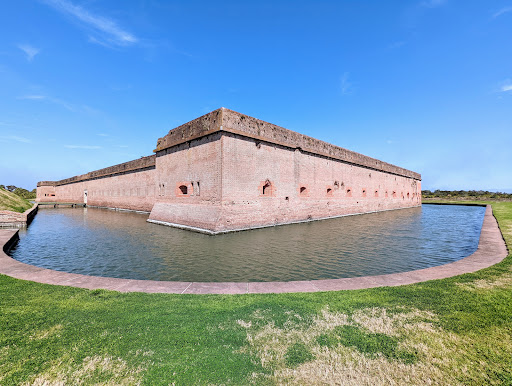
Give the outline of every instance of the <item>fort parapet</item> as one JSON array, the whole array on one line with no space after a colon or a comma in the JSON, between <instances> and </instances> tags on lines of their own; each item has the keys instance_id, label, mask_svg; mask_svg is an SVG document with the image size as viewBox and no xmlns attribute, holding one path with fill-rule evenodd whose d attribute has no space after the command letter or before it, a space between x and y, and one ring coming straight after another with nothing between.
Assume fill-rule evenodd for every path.
<instances>
[{"instance_id":1,"label":"fort parapet","mask_svg":"<svg viewBox=\"0 0 512 386\"><path fill-rule=\"evenodd\" d=\"M172 130L165 136L158 139L154 155L58 181L43 181L38 184L37 201L85 203L94 206L147 211L151 213L148 221L195 230L214 233L334 217L352 214L412 207L421 205L421 176L417 173L280 127L222 107Z\"/></svg>"},{"instance_id":2,"label":"fort parapet","mask_svg":"<svg viewBox=\"0 0 512 386\"><path fill-rule=\"evenodd\" d=\"M37 187L48 186L57 186L101 178L106 178L125 173L142 171L140 170L154 169L155 165L155 155L151 155L134 160L112 166L80 175L57 181L44 181L38 182Z\"/></svg>"},{"instance_id":3,"label":"fort parapet","mask_svg":"<svg viewBox=\"0 0 512 386\"><path fill-rule=\"evenodd\" d=\"M389 173L421 180L420 174L402 168L322 141L249 116L225 108L221 108L171 130L165 137L157 139L157 147L153 152L158 152L177 145L197 139L216 132L223 132L236 134L253 139L283 146L287 148L296 149L313 154L338 160L347 163Z\"/></svg>"}]
</instances>

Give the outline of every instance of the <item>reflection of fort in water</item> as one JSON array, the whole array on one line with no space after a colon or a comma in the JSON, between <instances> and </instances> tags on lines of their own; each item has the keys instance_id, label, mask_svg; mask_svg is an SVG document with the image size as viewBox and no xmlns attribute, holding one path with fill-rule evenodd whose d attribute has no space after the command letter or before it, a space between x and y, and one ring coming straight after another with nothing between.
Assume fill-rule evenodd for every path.
<instances>
[{"instance_id":1,"label":"reflection of fort in water","mask_svg":"<svg viewBox=\"0 0 512 386\"><path fill-rule=\"evenodd\" d=\"M41 210L29 228L20 231L21 240L11 254L17 260L38 266L69 272L98 276L181 281L281 281L323 279L375 275L414 270L448 263L470 255L477 247L485 208L475 207L425 205L421 207L290 225L285 227L272 227L246 232L229 233L212 237L203 234L147 224L147 214L90 208L80 209L65 208Z\"/></svg>"},{"instance_id":2,"label":"reflection of fort in water","mask_svg":"<svg viewBox=\"0 0 512 386\"><path fill-rule=\"evenodd\" d=\"M90 206L130 209L151 212L149 221L213 233L327 218L351 214L421 206L421 176L417 173L338 147L227 109L221 108L174 129L158 140L154 155L59 181L43 181L38 183L37 202L85 203Z\"/></svg>"}]
</instances>

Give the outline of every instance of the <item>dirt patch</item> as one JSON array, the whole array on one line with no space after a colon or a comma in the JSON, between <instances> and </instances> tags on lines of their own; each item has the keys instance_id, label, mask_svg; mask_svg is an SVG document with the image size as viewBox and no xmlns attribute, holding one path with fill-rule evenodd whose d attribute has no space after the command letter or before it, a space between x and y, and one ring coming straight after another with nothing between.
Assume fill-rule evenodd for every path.
<instances>
[{"instance_id":1,"label":"dirt patch","mask_svg":"<svg viewBox=\"0 0 512 386\"><path fill-rule=\"evenodd\" d=\"M435 320L435 315L432 313L416 310L405 312L395 313L389 314L388 310L381 308L373 308L357 311L352 316L352 321L370 332L385 334L391 336L398 336L404 333L404 330L423 329L421 330L432 331L432 324L422 322L425 320Z\"/></svg>"},{"instance_id":2,"label":"dirt patch","mask_svg":"<svg viewBox=\"0 0 512 386\"><path fill-rule=\"evenodd\" d=\"M477 280L472 282L464 283L456 283L458 287L469 291L488 290L499 288L507 289L512 288L512 273L507 273L490 280L484 279Z\"/></svg>"},{"instance_id":3,"label":"dirt patch","mask_svg":"<svg viewBox=\"0 0 512 386\"><path fill-rule=\"evenodd\" d=\"M350 316L345 314L332 312L326 307L319 315L308 322L294 319L279 329L273 322L258 327L256 321L258 314L254 315L255 319L236 322L247 330L248 347L244 350L258 357L262 366L274 370L272 382L279 384L355 384L359 385L400 384L431 384L447 381L446 376L438 364L446 359L435 358L437 353L446 358L443 354L450 351L443 345L447 337L445 333L434 327L432 322L436 319L434 314L417 310L396 310L392 312L382 308L363 309ZM407 363L398 356L390 358L379 352L379 346L372 352L345 343L341 340L322 345L322 339L336 332L348 328L361 332L363 339L370 341L372 337L390 337L396 345L396 352L412 353L422 359ZM300 362L296 365L290 365L289 356L290 350L303 347L305 352Z\"/></svg>"},{"instance_id":4,"label":"dirt patch","mask_svg":"<svg viewBox=\"0 0 512 386\"><path fill-rule=\"evenodd\" d=\"M74 364L72 358L62 358L51 367L43 373L35 377L35 379L25 385L42 386L53 385L58 386L72 384L78 385L89 384L116 385L136 385L140 384L140 376L141 368L134 369L130 368L124 360L120 358L94 356L85 358L79 365Z\"/></svg>"},{"instance_id":5,"label":"dirt patch","mask_svg":"<svg viewBox=\"0 0 512 386\"><path fill-rule=\"evenodd\" d=\"M62 330L63 326L59 324L58 324L48 329L39 331L35 334L31 336L30 337L31 340L41 340L49 337L54 335Z\"/></svg>"}]
</instances>

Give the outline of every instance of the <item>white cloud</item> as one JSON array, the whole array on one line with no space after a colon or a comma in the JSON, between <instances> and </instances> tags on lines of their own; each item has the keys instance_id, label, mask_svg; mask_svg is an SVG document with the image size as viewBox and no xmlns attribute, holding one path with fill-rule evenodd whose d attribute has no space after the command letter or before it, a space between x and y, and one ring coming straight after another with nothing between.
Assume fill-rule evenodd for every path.
<instances>
[{"instance_id":1,"label":"white cloud","mask_svg":"<svg viewBox=\"0 0 512 386\"><path fill-rule=\"evenodd\" d=\"M81 145L64 145L65 148L72 149L79 149L94 150L102 148L99 146Z\"/></svg>"},{"instance_id":2,"label":"white cloud","mask_svg":"<svg viewBox=\"0 0 512 386\"><path fill-rule=\"evenodd\" d=\"M496 18L506 13L511 12L512 12L512 8L510 5L509 7L505 7L499 10L493 14L493 18Z\"/></svg>"},{"instance_id":3,"label":"white cloud","mask_svg":"<svg viewBox=\"0 0 512 386\"><path fill-rule=\"evenodd\" d=\"M24 52L26 56L28 61L32 61L35 56L40 52L40 50L30 45L26 44L22 44L18 45L18 48Z\"/></svg>"},{"instance_id":4,"label":"white cloud","mask_svg":"<svg viewBox=\"0 0 512 386\"><path fill-rule=\"evenodd\" d=\"M7 141L12 141L24 143L31 143L31 140L30 140L26 138L14 135L9 135L7 136L0 136L0 140Z\"/></svg>"},{"instance_id":5,"label":"white cloud","mask_svg":"<svg viewBox=\"0 0 512 386\"><path fill-rule=\"evenodd\" d=\"M506 80L502 81L500 85L494 89L494 92L503 93L512 91L512 80L510 79L504 79Z\"/></svg>"},{"instance_id":6,"label":"white cloud","mask_svg":"<svg viewBox=\"0 0 512 386\"><path fill-rule=\"evenodd\" d=\"M25 96L18 97L18 99L37 100L42 100L47 99L47 97L43 95L25 95Z\"/></svg>"},{"instance_id":7,"label":"white cloud","mask_svg":"<svg viewBox=\"0 0 512 386\"><path fill-rule=\"evenodd\" d=\"M501 87L501 91L504 92L512 91L512 83L508 83L510 84L506 84Z\"/></svg>"},{"instance_id":8,"label":"white cloud","mask_svg":"<svg viewBox=\"0 0 512 386\"><path fill-rule=\"evenodd\" d=\"M103 137L107 137L110 135L103 133L99 133L96 135Z\"/></svg>"},{"instance_id":9,"label":"white cloud","mask_svg":"<svg viewBox=\"0 0 512 386\"><path fill-rule=\"evenodd\" d=\"M121 28L115 21L102 16L94 15L82 7L74 4L66 0L42 0L57 10L68 16L70 16L81 23L86 27L93 32L95 36L89 36L89 41L95 43L100 44L104 46L111 47L111 45L120 46L126 46L137 43L138 41L137 37Z\"/></svg>"},{"instance_id":10,"label":"white cloud","mask_svg":"<svg viewBox=\"0 0 512 386\"><path fill-rule=\"evenodd\" d=\"M35 94L28 94L30 95L25 95L18 97L17 98L17 99L26 100L43 100L47 98L45 95Z\"/></svg>"}]
</instances>

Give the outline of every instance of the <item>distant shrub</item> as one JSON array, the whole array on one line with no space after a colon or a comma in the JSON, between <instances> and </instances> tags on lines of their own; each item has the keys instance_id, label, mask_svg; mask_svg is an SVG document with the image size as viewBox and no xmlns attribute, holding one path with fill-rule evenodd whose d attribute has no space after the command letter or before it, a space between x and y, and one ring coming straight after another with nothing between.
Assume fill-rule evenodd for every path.
<instances>
[{"instance_id":1,"label":"distant shrub","mask_svg":"<svg viewBox=\"0 0 512 386\"><path fill-rule=\"evenodd\" d=\"M497 192L469 190L468 191L462 190L451 191L445 190L436 190L433 192L429 190L422 190L422 197L426 199L431 198L447 198L465 200L490 200L488 199L497 200L512 200L512 194L510 193Z\"/></svg>"}]
</instances>

